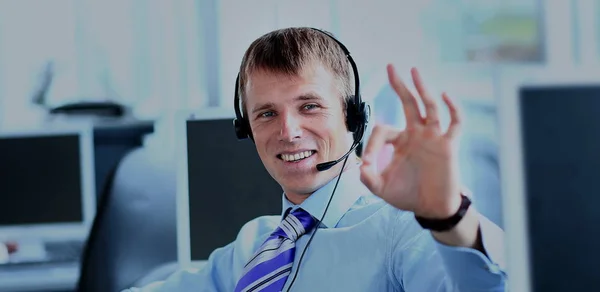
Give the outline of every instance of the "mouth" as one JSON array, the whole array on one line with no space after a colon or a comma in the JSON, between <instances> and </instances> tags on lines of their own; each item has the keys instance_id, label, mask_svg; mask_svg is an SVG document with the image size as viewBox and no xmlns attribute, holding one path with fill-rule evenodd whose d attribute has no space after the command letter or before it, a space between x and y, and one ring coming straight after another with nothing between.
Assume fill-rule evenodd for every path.
<instances>
[{"instance_id":1,"label":"mouth","mask_svg":"<svg viewBox=\"0 0 600 292\"><path fill-rule=\"evenodd\" d=\"M298 162L308 158L312 156L317 152L313 150L304 150L306 151L301 151L290 153L286 153L278 154L277 157L282 160L286 162Z\"/></svg>"}]
</instances>

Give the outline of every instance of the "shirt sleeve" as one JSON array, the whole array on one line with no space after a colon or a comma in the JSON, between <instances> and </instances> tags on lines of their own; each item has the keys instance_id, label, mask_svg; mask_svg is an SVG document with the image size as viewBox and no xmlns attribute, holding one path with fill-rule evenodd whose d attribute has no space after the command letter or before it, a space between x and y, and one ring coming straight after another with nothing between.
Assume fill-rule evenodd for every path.
<instances>
[{"instance_id":1,"label":"shirt sleeve","mask_svg":"<svg viewBox=\"0 0 600 292\"><path fill-rule=\"evenodd\" d=\"M506 279L507 278L504 254L504 232L496 225L484 216L479 213L480 223L480 230L485 254L477 250L469 248L448 246L436 241L436 247L440 254L449 277L461 287L471 287L479 289L478 291L505 291Z\"/></svg>"},{"instance_id":2,"label":"shirt sleeve","mask_svg":"<svg viewBox=\"0 0 600 292\"><path fill-rule=\"evenodd\" d=\"M411 292L415 291L432 292L462 292L505 291L506 281L506 274L503 266L504 260L502 254L503 233L501 229L481 215L480 228L486 254L474 249L448 246L441 244L433 238L430 231L424 230L417 223L412 213L401 211L391 223L392 225L389 248L390 258L390 276L399 291Z\"/></svg>"},{"instance_id":3,"label":"shirt sleeve","mask_svg":"<svg viewBox=\"0 0 600 292\"><path fill-rule=\"evenodd\" d=\"M209 257L205 266L197 270L181 270L170 276L167 280L153 283L143 287L131 288L121 292L182 292L192 291L196 292L211 291L233 291L233 286L231 274L234 252L234 242L228 245L214 250Z\"/></svg>"}]
</instances>

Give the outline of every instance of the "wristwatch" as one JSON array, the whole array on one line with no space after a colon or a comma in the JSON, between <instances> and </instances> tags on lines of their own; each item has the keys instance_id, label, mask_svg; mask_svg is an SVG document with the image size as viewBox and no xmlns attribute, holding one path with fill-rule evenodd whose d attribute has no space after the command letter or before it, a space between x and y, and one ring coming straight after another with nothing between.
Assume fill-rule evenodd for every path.
<instances>
[{"instance_id":1,"label":"wristwatch","mask_svg":"<svg viewBox=\"0 0 600 292\"><path fill-rule=\"evenodd\" d=\"M465 215L471 204L471 200L463 194L461 194L461 204L457 212L452 216L448 218L442 219L431 219L420 217L415 215L416 221L420 224L422 228L434 231L440 232L447 231L455 227L462 219Z\"/></svg>"}]
</instances>

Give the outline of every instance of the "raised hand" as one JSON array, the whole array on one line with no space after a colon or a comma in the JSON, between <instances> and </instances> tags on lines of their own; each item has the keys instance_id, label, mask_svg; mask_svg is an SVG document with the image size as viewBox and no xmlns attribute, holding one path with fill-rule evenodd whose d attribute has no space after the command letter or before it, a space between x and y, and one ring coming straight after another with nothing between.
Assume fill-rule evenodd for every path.
<instances>
[{"instance_id":1,"label":"raised hand","mask_svg":"<svg viewBox=\"0 0 600 292\"><path fill-rule=\"evenodd\" d=\"M428 93L418 72L414 67L411 71L413 81L425 109L424 116L419 109L418 101L397 75L392 65L387 66L389 82L402 101L407 127L403 130L395 129L387 125L376 125L365 149L361 171L361 181L376 195L397 208L413 212L417 215L428 218L446 218L452 216L458 209L461 201L457 151L458 146L457 139L460 128L460 115L457 108L445 93L441 96L450 113L450 124L446 131L441 130L438 105ZM376 162L377 155L385 145L390 145L394 148L391 162L382 170L378 169Z\"/></svg>"}]
</instances>

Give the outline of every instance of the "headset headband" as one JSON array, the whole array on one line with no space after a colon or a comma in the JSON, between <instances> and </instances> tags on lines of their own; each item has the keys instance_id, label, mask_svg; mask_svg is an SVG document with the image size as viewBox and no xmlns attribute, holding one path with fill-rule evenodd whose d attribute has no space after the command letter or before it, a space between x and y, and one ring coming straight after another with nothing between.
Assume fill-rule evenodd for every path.
<instances>
[{"instance_id":1,"label":"headset headband","mask_svg":"<svg viewBox=\"0 0 600 292\"><path fill-rule=\"evenodd\" d=\"M360 82L358 70L355 62L346 46L344 45L332 35L322 30L315 28L310 28L327 36L337 43L344 53L352 68L355 86L353 100L349 102L345 97L346 104L351 103L351 105L347 105L347 121L348 127L354 134L355 143L359 143L362 139L368 119L369 109L362 101L360 93ZM238 139L252 138L252 134L250 128L248 119L242 115L239 91L239 86L240 72L238 72L236 79L234 95L234 106L236 117L234 124L235 129Z\"/></svg>"}]
</instances>

